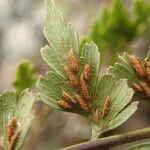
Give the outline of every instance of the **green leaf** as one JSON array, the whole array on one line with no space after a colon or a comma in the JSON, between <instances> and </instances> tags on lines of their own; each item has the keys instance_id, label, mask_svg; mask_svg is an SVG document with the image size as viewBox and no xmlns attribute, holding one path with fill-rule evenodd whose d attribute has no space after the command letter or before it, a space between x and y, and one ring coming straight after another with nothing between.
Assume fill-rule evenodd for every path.
<instances>
[{"instance_id":1,"label":"green leaf","mask_svg":"<svg viewBox=\"0 0 150 150\"><path fill-rule=\"evenodd\" d=\"M92 67L92 75L90 83L92 83L89 86L89 90L92 92L94 92L96 89L98 81L100 78L99 74L100 72L100 53L97 46L94 42L92 42L89 44L85 43L82 48L81 55L80 54L81 62L80 60L81 64L80 65L83 71L84 67L85 64L90 64Z\"/></svg>"},{"instance_id":2,"label":"green leaf","mask_svg":"<svg viewBox=\"0 0 150 150\"><path fill-rule=\"evenodd\" d=\"M110 109L106 117L101 119L95 124L92 123L93 129L94 130L96 130L96 132L102 133L115 128L119 126L127 120L137 109L138 102L135 102L131 103L131 100L134 93L133 90L128 87L126 79L117 80L117 79L110 75L105 75L107 76L102 77L98 85L97 92L97 99L94 99L92 103L93 109L97 109L101 112L103 110L104 102L105 104L105 99L109 94L111 104L109 109Z\"/></svg>"},{"instance_id":3,"label":"green leaf","mask_svg":"<svg viewBox=\"0 0 150 150\"><path fill-rule=\"evenodd\" d=\"M141 142L143 143L133 145L133 146L128 147L128 150L149 150L150 148L150 142Z\"/></svg>"},{"instance_id":4,"label":"green leaf","mask_svg":"<svg viewBox=\"0 0 150 150\"><path fill-rule=\"evenodd\" d=\"M20 129L21 129L21 133L19 137L15 146L15 150L19 150L23 144L24 141L27 135L30 128L33 117L32 110L34 104L36 99L35 95L30 92L27 90L26 90L22 92L19 97L13 92L6 92L1 95L0 96L0 125L1 123L0 130L0 137L1 135L4 142L3 145L4 150L8 148L8 143L9 143L7 135L7 130L10 120L14 117L17 121L17 128Z\"/></svg>"},{"instance_id":5,"label":"green leaf","mask_svg":"<svg viewBox=\"0 0 150 150\"><path fill-rule=\"evenodd\" d=\"M14 82L13 83L13 87L14 85L17 94L19 95L24 89L28 88L32 88L36 81L36 78L34 74L35 68L32 63L31 63L27 60L25 60L21 62L18 67L16 74L16 78Z\"/></svg>"},{"instance_id":6,"label":"green leaf","mask_svg":"<svg viewBox=\"0 0 150 150\"><path fill-rule=\"evenodd\" d=\"M40 76L39 80L37 81L37 85L40 90L41 90L40 94L44 102L55 108L60 108L58 109L65 110L63 109L58 104L58 100L62 99L62 91L64 91L68 93L69 95L74 96L75 93L78 93L79 89L75 89L68 84L68 78L65 73L63 68L62 66L63 74L61 75L65 76L65 80L58 72L53 71L47 72L46 77ZM85 64L89 63L92 67L93 72L92 75L89 85L89 90L91 93L92 94L96 89L99 78L100 60L100 54L96 45L93 42L89 44L86 43L83 47L79 61L80 68L81 72L83 71L84 67ZM51 54L47 55L48 60L52 59L51 58ZM65 60L67 61L68 64L69 62L69 60ZM56 63L52 61L53 65L54 64ZM84 114L84 113L81 109L82 114ZM75 112L77 111L75 110L74 110ZM74 101L76 101L75 99ZM62 65L63 67L63 64Z\"/></svg>"},{"instance_id":7,"label":"green leaf","mask_svg":"<svg viewBox=\"0 0 150 150\"><path fill-rule=\"evenodd\" d=\"M128 79L128 85L133 88L134 83L135 84L139 84L142 80L142 82L146 82L149 87L150 87L149 82L148 83L146 79L141 78L135 70L131 61L129 57L132 55L130 55L125 52L122 57L121 54L119 57L120 61L119 63L115 63L115 65L114 66L110 66L108 70L107 71L108 74L112 74L115 75L116 78L120 79L124 78ZM143 93L141 91L140 93L135 91L135 96L139 98L141 98L145 100L149 101L149 97ZM149 57L149 52L147 56L144 61L145 62L141 63L141 67L143 68L144 72L146 72L145 65L146 62L150 62ZM147 78L146 76L143 78Z\"/></svg>"},{"instance_id":8,"label":"green leaf","mask_svg":"<svg viewBox=\"0 0 150 150\"><path fill-rule=\"evenodd\" d=\"M129 86L133 87L132 86L134 81L135 83L139 81L140 79L136 74L132 66L132 64L129 59L129 54L128 54L125 52L122 57L120 54L119 58L121 62L122 63L115 63L115 65L114 66L110 66L108 70L109 75L110 74L114 74L116 78L127 78L128 80Z\"/></svg>"},{"instance_id":9,"label":"green leaf","mask_svg":"<svg viewBox=\"0 0 150 150\"><path fill-rule=\"evenodd\" d=\"M145 61L146 61L150 62L150 47L147 55L145 59Z\"/></svg>"},{"instance_id":10,"label":"green leaf","mask_svg":"<svg viewBox=\"0 0 150 150\"><path fill-rule=\"evenodd\" d=\"M89 43L92 42L90 38L85 35L81 37L80 40L80 49L82 49L82 48L85 43Z\"/></svg>"},{"instance_id":11,"label":"green leaf","mask_svg":"<svg viewBox=\"0 0 150 150\"><path fill-rule=\"evenodd\" d=\"M62 68L62 64L64 63L68 63L66 62L67 52L68 52L72 49L73 51L76 55L77 57L79 54L79 45L78 36L76 32L76 31L71 24L67 25L61 12L55 8L53 0L46 0L45 6L46 8L46 25L44 31L45 36L49 43L49 46L45 46L45 47L41 49L41 54L43 58L47 63L50 67L63 77L65 78L63 74L64 74L64 72Z\"/></svg>"},{"instance_id":12,"label":"green leaf","mask_svg":"<svg viewBox=\"0 0 150 150\"><path fill-rule=\"evenodd\" d=\"M37 82L37 86L40 90L40 96L43 101L50 106L57 109L70 112L76 113L81 115L85 117L90 122L91 126L97 135L95 138L100 134L116 127L117 127L127 120L135 111L137 108L137 102L129 104L133 94L133 90L128 87L126 80L117 80L112 76L105 76L101 78L100 73L100 53L97 46L94 42L84 44L81 51L79 51L78 43L79 43L76 32L73 32L75 28L71 28L72 33L76 33L71 35L66 31L70 30L70 26L68 26L63 18L61 13L54 7L54 1L46 0L46 11L47 16L46 23L46 29L45 36L46 36L50 46L46 46L42 48L41 53L43 58L52 69L51 71L47 72L46 76L40 76ZM68 51L69 53L71 48L78 63L78 71L74 71L71 67L71 61L68 57ZM109 97L110 105L107 112L106 116L102 116L103 111L104 113L104 108L106 97ZM70 76L73 75L79 83L75 87L70 84ZM85 67L89 65L90 71L86 74L90 75L90 80L85 79L84 74ZM66 65L69 67L72 73L66 73L64 66ZM62 95L65 91L69 96L69 100ZM95 121L95 110L97 113L97 121ZM78 99L78 95L82 97L82 99ZM63 105L59 103L63 101Z\"/></svg>"}]
</instances>

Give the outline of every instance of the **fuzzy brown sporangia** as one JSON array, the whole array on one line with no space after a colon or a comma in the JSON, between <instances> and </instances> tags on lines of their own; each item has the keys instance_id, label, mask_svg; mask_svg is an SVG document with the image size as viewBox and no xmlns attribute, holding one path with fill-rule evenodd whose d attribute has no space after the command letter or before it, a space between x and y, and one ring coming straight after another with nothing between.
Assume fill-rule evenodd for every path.
<instances>
[{"instance_id":1,"label":"fuzzy brown sporangia","mask_svg":"<svg viewBox=\"0 0 150 150\"><path fill-rule=\"evenodd\" d=\"M106 96L103 107L101 115L102 118L106 117L110 109L111 103L111 101L110 96Z\"/></svg>"},{"instance_id":2,"label":"fuzzy brown sporangia","mask_svg":"<svg viewBox=\"0 0 150 150\"><path fill-rule=\"evenodd\" d=\"M133 83L133 87L132 88L137 92L143 92L143 90L139 84Z\"/></svg>"},{"instance_id":3,"label":"fuzzy brown sporangia","mask_svg":"<svg viewBox=\"0 0 150 150\"><path fill-rule=\"evenodd\" d=\"M150 62L146 62L145 64L145 68L147 80L149 81L150 84Z\"/></svg>"},{"instance_id":4,"label":"fuzzy brown sporangia","mask_svg":"<svg viewBox=\"0 0 150 150\"><path fill-rule=\"evenodd\" d=\"M146 96L150 98L150 86L148 86L146 82L142 82L141 80L140 85L140 86L143 90L143 92L144 92Z\"/></svg>"},{"instance_id":5,"label":"fuzzy brown sporangia","mask_svg":"<svg viewBox=\"0 0 150 150\"><path fill-rule=\"evenodd\" d=\"M91 66L88 64L86 64L84 68L83 75L83 76L86 81L89 81L91 77Z\"/></svg>"},{"instance_id":6,"label":"fuzzy brown sporangia","mask_svg":"<svg viewBox=\"0 0 150 150\"><path fill-rule=\"evenodd\" d=\"M132 55L130 56L129 57L129 58L131 62L133 65L133 67L136 72L140 77L144 77L145 76L145 72L144 69L143 69L140 61L139 58L138 58L133 55Z\"/></svg>"},{"instance_id":7,"label":"fuzzy brown sporangia","mask_svg":"<svg viewBox=\"0 0 150 150\"><path fill-rule=\"evenodd\" d=\"M71 109L72 108L72 104L71 103L66 101L67 100L62 99L58 101L58 104L64 108L67 109Z\"/></svg>"},{"instance_id":8,"label":"fuzzy brown sporangia","mask_svg":"<svg viewBox=\"0 0 150 150\"><path fill-rule=\"evenodd\" d=\"M8 150L14 150L16 144L19 137L21 133L21 130L19 129L18 128L15 132L15 133L12 137L11 141L8 146Z\"/></svg>"},{"instance_id":9,"label":"fuzzy brown sporangia","mask_svg":"<svg viewBox=\"0 0 150 150\"><path fill-rule=\"evenodd\" d=\"M82 97L82 96L75 94L77 95L75 95L77 100L79 103L81 107L85 112L89 112L90 110L89 106L87 105L85 101Z\"/></svg>"},{"instance_id":10,"label":"fuzzy brown sporangia","mask_svg":"<svg viewBox=\"0 0 150 150\"><path fill-rule=\"evenodd\" d=\"M75 91L74 94L70 94L72 95L71 97L69 93L62 91L62 99L59 100L58 103L61 106L65 109L71 109L73 107L74 103L77 103L78 106L86 112L89 112L90 110L89 104L86 103L86 100L91 100L91 96L89 95L88 86L88 82L90 81L91 75L91 66L89 64L85 64L84 68L82 72L79 72L79 67L77 58L71 49L68 54L68 58L70 63L69 65L64 64L64 69L68 77L70 86L76 89L76 93Z\"/></svg>"},{"instance_id":11,"label":"fuzzy brown sporangia","mask_svg":"<svg viewBox=\"0 0 150 150\"><path fill-rule=\"evenodd\" d=\"M93 118L92 118L95 123L97 123L98 122L100 117L100 113L98 109L96 109L93 113Z\"/></svg>"},{"instance_id":12,"label":"fuzzy brown sporangia","mask_svg":"<svg viewBox=\"0 0 150 150\"><path fill-rule=\"evenodd\" d=\"M70 68L66 65L65 64L64 69L68 76L70 84L72 87L77 87L78 86L78 82L77 79Z\"/></svg>"},{"instance_id":13,"label":"fuzzy brown sporangia","mask_svg":"<svg viewBox=\"0 0 150 150\"><path fill-rule=\"evenodd\" d=\"M85 80L83 76L83 73L80 78L81 94L82 92L83 97L87 100L91 100L91 96L89 94L88 86L86 81Z\"/></svg>"},{"instance_id":14,"label":"fuzzy brown sporangia","mask_svg":"<svg viewBox=\"0 0 150 150\"><path fill-rule=\"evenodd\" d=\"M150 97L150 62L144 62L143 68L141 62L142 61L138 60L140 59L132 55L130 56L129 57L129 58L131 62L136 73L139 77L140 78L138 83L133 83L132 89L133 88L135 92L141 92L147 96L148 97Z\"/></svg>"},{"instance_id":15,"label":"fuzzy brown sporangia","mask_svg":"<svg viewBox=\"0 0 150 150\"><path fill-rule=\"evenodd\" d=\"M146 82L142 81L141 81L137 84L134 83L132 88L136 91L134 92L141 92L146 95L146 96L150 98L150 87Z\"/></svg>"},{"instance_id":16,"label":"fuzzy brown sporangia","mask_svg":"<svg viewBox=\"0 0 150 150\"><path fill-rule=\"evenodd\" d=\"M13 117L12 117L8 125L7 132L8 141L11 142L12 141L12 137L13 137L15 133L16 119Z\"/></svg>"},{"instance_id":17,"label":"fuzzy brown sporangia","mask_svg":"<svg viewBox=\"0 0 150 150\"><path fill-rule=\"evenodd\" d=\"M75 103L75 101L73 99L67 92L63 91L62 90L62 95L66 101Z\"/></svg>"},{"instance_id":18,"label":"fuzzy brown sporangia","mask_svg":"<svg viewBox=\"0 0 150 150\"><path fill-rule=\"evenodd\" d=\"M71 69L76 72L80 71L79 70L78 65L78 61L75 55L71 49L68 54L69 59L71 64Z\"/></svg>"}]
</instances>

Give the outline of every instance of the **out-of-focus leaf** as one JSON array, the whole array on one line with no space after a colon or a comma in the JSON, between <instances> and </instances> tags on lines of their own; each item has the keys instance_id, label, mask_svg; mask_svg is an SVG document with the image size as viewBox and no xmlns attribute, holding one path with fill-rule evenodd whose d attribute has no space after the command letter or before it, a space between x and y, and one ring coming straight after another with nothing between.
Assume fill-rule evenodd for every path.
<instances>
[{"instance_id":1,"label":"out-of-focus leaf","mask_svg":"<svg viewBox=\"0 0 150 150\"><path fill-rule=\"evenodd\" d=\"M43 101L47 104L54 108L79 114L85 117L90 122L91 126L97 135L92 134L93 138L97 138L98 135L104 132L114 128L120 125L130 117L134 113L137 108L137 102L129 104L133 94L133 90L127 86L127 80L117 80L112 76L105 76L101 78L100 73L100 53L97 46L92 41L90 44L86 43L83 46L81 51L79 53L78 40L77 35L74 29L75 28L71 28L72 33L76 34L68 34L67 30L70 30L70 26L67 25L60 12L55 8L53 0L46 0L46 8L47 12L46 25L47 30L45 32L45 36L46 36L50 46L45 46L41 51L42 56L47 63L52 69L51 71L47 72L46 76L41 76L37 82L37 85L40 90L40 95ZM66 65L71 68L71 61L68 57L68 53L71 48L76 58L78 63L79 71L75 71L71 70L71 76L74 75L78 82L78 84L76 87L72 87L69 81L69 79L64 67ZM90 67L90 80L85 80L83 77L84 70L87 63ZM106 106L104 107L107 96L109 98L110 106L107 106L108 108L106 116L102 116L102 114L106 108ZM67 108L59 104L60 100L63 100L63 104L65 102L71 105L71 106ZM63 95L63 92L65 92L72 98L67 101ZM83 99L79 101L75 95L80 95ZM88 100L84 94L88 95L87 94L87 90L91 100ZM94 120L95 111L99 113L96 114L97 121ZM84 90L81 89L84 84Z\"/></svg>"},{"instance_id":2,"label":"out-of-focus leaf","mask_svg":"<svg viewBox=\"0 0 150 150\"><path fill-rule=\"evenodd\" d=\"M16 74L16 78L14 82L13 83L13 87L14 85L17 94L19 95L23 90L27 88L31 88L35 83L36 82L36 78L34 74L35 68L29 61L25 60L21 62L18 67Z\"/></svg>"},{"instance_id":3,"label":"out-of-focus leaf","mask_svg":"<svg viewBox=\"0 0 150 150\"><path fill-rule=\"evenodd\" d=\"M0 96L0 137L2 137L4 143L3 144L3 148L6 149L8 148L8 144L9 144L7 131L10 120L14 117L17 121L17 128L20 129L21 129L21 133L19 137L15 146L15 150L19 150L23 144L24 141L27 135L30 128L33 117L32 110L34 104L36 99L35 95L30 92L27 90L26 90L22 92L19 97L13 92L6 92L1 95Z\"/></svg>"},{"instance_id":4,"label":"out-of-focus leaf","mask_svg":"<svg viewBox=\"0 0 150 150\"><path fill-rule=\"evenodd\" d=\"M109 61L112 63L113 62L115 62L117 57L116 52L120 51L119 52L124 50L129 42L136 37L136 29L131 18L133 17L129 16L128 10L124 4L122 0L117 0L113 1L112 7L110 7L106 6L100 14L96 21L93 25L93 27L90 34L91 39L99 46L97 47L101 47L101 50L100 48L103 57L105 57L106 52L107 53L111 53L111 57ZM103 62L105 62L106 63L104 59ZM121 25L121 29L120 27Z\"/></svg>"},{"instance_id":5,"label":"out-of-focus leaf","mask_svg":"<svg viewBox=\"0 0 150 150\"><path fill-rule=\"evenodd\" d=\"M134 145L130 147L128 147L128 150L149 150L150 148L150 142L142 142L142 143Z\"/></svg>"},{"instance_id":6,"label":"out-of-focus leaf","mask_svg":"<svg viewBox=\"0 0 150 150\"><path fill-rule=\"evenodd\" d=\"M135 20L134 25L135 23L135 28L137 28L137 34L138 36L145 35L149 34L150 18L150 5L149 1L143 0L144 1L140 0L135 0L134 5L134 18Z\"/></svg>"},{"instance_id":7,"label":"out-of-focus leaf","mask_svg":"<svg viewBox=\"0 0 150 150\"><path fill-rule=\"evenodd\" d=\"M113 64L117 59L117 53L115 52L122 52L125 50L127 51L130 46L130 43L139 37L144 37L142 36L148 37L149 32L150 28L150 4L148 1L144 0L135 0L133 4L133 9L128 9L128 8L124 2L125 1L119 0L114 0L113 2L112 0L112 5L103 5L106 7L101 8L100 14L94 23L89 34L84 39L80 39L82 40L80 46L83 46L84 40L88 41L88 39L90 39L94 41L97 45L98 46L102 56L102 58L101 62L105 63L109 63ZM110 55L112 56L109 58L107 57L109 52ZM132 12L130 11L133 10Z\"/></svg>"}]
</instances>

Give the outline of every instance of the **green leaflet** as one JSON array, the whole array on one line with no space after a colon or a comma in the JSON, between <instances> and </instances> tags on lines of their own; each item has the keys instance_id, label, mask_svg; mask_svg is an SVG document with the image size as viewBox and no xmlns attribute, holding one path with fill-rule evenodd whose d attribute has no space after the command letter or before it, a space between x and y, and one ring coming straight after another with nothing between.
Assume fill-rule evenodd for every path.
<instances>
[{"instance_id":1,"label":"green leaflet","mask_svg":"<svg viewBox=\"0 0 150 150\"><path fill-rule=\"evenodd\" d=\"M135 73L135 72L132 66L131 61L130 63L128 56L129 58L129 54L126 53L126 52L122 55L124 56L119 56L119 60L120 59L122 63L115 63L115 65L114 66L110 66L108 70L108 74L111 73L109 74L114 74L116 78L127 78L128 80L129 86L131 86L131 88L134 81L135 83L139 81L140 79Z\"/></svg>"},{"instance_id":2,"label":"green leaflet","mask_svg":"<svg viewBox=\"0 0 150 150\"><path fill-rule=\"evenodd\" d=\"M113 76L109 75L106 75L102 77L98 85L97 91L98 97L97 95L97 99L93 100L92 106L93 104L93 111L95 108L102 112L106 96L108 95L110 96L111 104L110 109L106 117L98 120L100 121L94 125L92 121L93 130L100 133L107 132L105 131L111 130L117 127L126 121L137 109L138 102L135 102L131 103L131 101L133 94L133 90L128 87L126 79L116 80Z\"/></svg>"},{"instance_id":3,"label":"green leaflet","mask_svg":"<svg viewBox=\"0 0 150 150\"><path fill-rule=\"evenodd\" d=\"M43 58L52 69L51 71L47 72L46 76L40 76L37 82L37 86L40 90L40 95L42 100L47 104L52 107L60 110L67 111L79 114L87 118L89 121L93 130L97 136L92 135L94 139L100 134L109 130L116 128L124 122L134 113L137 108L137 102L131 103L130 102L133 95L133 90L128 87L126 79L120 80L116 80L112 75L107 75L101 78L99 72L100 74L100 53L97 46L94 42L84 44L80 52L78 45L79 41L75 29L71 26L66 24L64 19L59 11L55 8L53 0L46 0L46 22L45 35L50 45L41 49L41 54ZM72 87L69 82L68 76L64 69L64 65L71 66L70 61L68 57L68 53L71 48L75 55L78 62L79 72L72 72L80 84L76 87ZM90 81L86 81L86 86L87 84L89 94L92 98L92 100L86 100L82 90L81 76L83 72L84 68L87 63L91 66L91 74ZM65 98L62 96L63 91L67 93L72 99L67 103L71 103L71 109L67 109L59 105L59 101ZM105 98L109 95L111 104L107 113L105 117L101 118L101 114L104 109ZM75 94L82 95L84 101L89 108L89 111L86 112L83 107L83 103L78 102ZM98 120L96 123L93 119L94 112L98 110Z\"/></svg>"},{"instance_id":4,"label":"green leaflet","mask_svg":"<svg viewBox=\"0 0 150 150\"><path fill-rule=\"evenodd\" d=\"M44 30L44 34L49 43L50 46L45 46L45 47L41 49L41 54L43 58L47 63L50 67L63 77L65 78L64 73L64 72L62 69L62 64L66 63L67 65L66 57L67 57L66 53L70 51L72 49L74 53L75 53L78 58L79 54L79 45L78 36L76 32L76 31L71 24L67 25L60 11L56 9L54 5L54 1L47 0L45 1L46 13L46 25Z\"/></svg>"},{"instance_id":5,"label":"green leaflet","mask_svg":"<svg viewBox=\"0 0 150 150\"><path fill-rule=\"evenodd\" d=\"M108 70L107 71L108 74L112 74L116 76L115 77L119 79L124 78L128 79L128 85L132 88L134 83L138 83L144 79L140 79L142 78L140 77L139 76L135 71L133 67L133 65L130 60L129 57L130 55L125 52L123 55L124 56L119 56L120 62L121 63L115 63L115 65L114 66L110 66ZM135 96L138 96L136 97L141 98L149 101L149 98L145 95L142 93L136 93ZM141 65L143 68L145 64L145 62L150 62L150 49L148 53L148 54L145 59L145 60Z\"/></svg>"},{"instance_id":6,"label":"green leaflet","mask_svg":"<svg viewBox=\"0 0 150 150\"><path fill-rule=\"evenodd\" d=\"M7 150L8 144L7 130L9 122L12 117L16 117L14 118L17 119L18 128L21 129L21 135L20 135L15 147L15 150L19 150L20 149L29 130L33 117L32 110L33 104L34 104L36 99L35 95L30 92L27 90L26 90L22 92L18 98L17 99L17 95L13 92L6 92L1 95L0 96L0 133L0 137L1 135L4 142L3 146L5 150L6 148Z\"/></svg>"},{"instance_id":7,"label":"green leaflet","mask_svg":"<svg viewBox=\"0 0 150 150\"><path fill-rule=\"evenodd\" d=\"M87 115L76 103L73 108L68 111L80 114L84 116L88 119L92 126L93 130L95 130L96 131L98 135L109 130L113 129L117 127L126 121L137 109L137 102L134 102L130 104L131 99L133 95L133 91L127 86L127 82L125 79L117 81L114 77L110 76L105 76L100 80L98 88L97 87L98 98L92 100L91 108L91 112ZM57 74L53 72L49 72L46 77L41 77L37 84L40 89L40 93L41 97L44 102L52 107L57 109L64 110L61 106L58 105L58 100L62 98L62 94L61 90L66 91L71 95L76 91L74 91L68 87L58 78L58 74ZM104 102L104 100L107 95L110 95L111 99L111 108L106 118L103 119L99 118L99 122L95 124L95 122L93 122L93 112L95 109L99 109L99 111L102 111ZM96 138L98 137L94 137L92 138Z\"/></svg>"},{"instance_id":8,"label":"green leaflet","mask_svg":"<svg viewBox=\"0 0 150 150\"><path fill-rule=\"evenodd\" d=\"M147 55L145 59L145 61L146 61L150 62L150 47Z\"/></svg>"},{"instance_id":9,"label":"green leaflet","mask_svg":"<svg viewBox=\"0 0 150 150\"><path fill-rule=\"evenodd\" d=\"M31 88L35 83L36 81L36 77L34 75L35 68L34 68L33 64L32 64L27 60L25 60L21 62L18 67L16 74L16 78L14 82L13 83L13 87L14 85L17 94L19 95L23 90L27 88Z\"/></svg>"},{"instance_id":10,"label":"green leaflet","mask_svg":"<svg viewBox=\"0 0 150 150\"><path fill-rule=\"evenodd\" d=\"M37 82L37 85L40 90L41 90L40 94L44 102L55 108L61 108L59 109L64 110L58 104L58 100L62 99L62 91L64 91L68 93L69 95L73 97L75 93L78 93L79 89L72 88L68 83L68 78L65 73L63 67L60 68L63 70L63 76L66 76L65 80L58 72L50 71L51 72L47 72L46 77L41 76ZM79 63L81 67L80 68L80 69L82 73L85 64L88 63L92 66L93 73L92 74L91 80L89 84L90 93L92 94L96 91L97 85L99 78L100 60L100 54L96 45L92 42L91 44L85 44L83 47L80 58ZM85 113L75 105L75 109L74 111L78 113L78 112L82 112L83 115ZM50 60L50 55L51 54L47 55L47 61ZM55 62L51 62L54 64L55 64ZM68 60L65 61L69 62ZM76 101L75 98L74 101ZM78 111L75 110L77 109Z\"/></svg>"},{"instance_id":11,"label":"green leaflet","mask_svg":"<svg viewBox=\"0 0 150 150\"><path fill-rule=\"evenodd\" d=\"M81 61L80 65L83 71L83 69L85 64L90 64L92 68L92 76L90 82L89 89L93 94L95 90L96 90L98 81L100 78L99 74L100 72L100 53L98 49L98 48L94 42L92 42L89 44L85 43L82 48L81 54L80 56L81 60L80 63Z\"/></svg>"},{"instance_id":12,"label":"green leaflet","mask_svg":"<svg viewBox=\"0 0 150 150\"><path fill-rule=\"evenodd\" d=\"M149 150L150 148L150 142L141 142L143 143L133 145L133 146L128 147L128 150Z\"/></svg>"}]
</instances>

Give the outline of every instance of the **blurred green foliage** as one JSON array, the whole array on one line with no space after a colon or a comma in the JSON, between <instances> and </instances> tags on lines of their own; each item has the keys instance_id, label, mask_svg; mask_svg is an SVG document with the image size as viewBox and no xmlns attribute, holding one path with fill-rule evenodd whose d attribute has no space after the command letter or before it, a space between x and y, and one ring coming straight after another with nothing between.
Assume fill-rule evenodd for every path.
<instances>
[{"instance_id":1,"label":"blurred green foliage","mask_svg":"<svg viewBox=\"0 0 150 150\"><path fill-rule=\"evenodd\" d=\"M147 34L148 29L149 31L150 25L150 3L143 0L136 0L134 1L134 5L132 13L131 12L123 2L122 0L114 0L112 7L104 7L103 11L102 11L97 19L93 25L93 27L89 35L82 38L80 44L81 48L83 46L85 42L93 41L97 44L102 55L103 62L106 57L104 56L109 53L111 56L111 60L107 61L110 63L114 63L116 61L117 57L117 52L124 51L122 50L127 50L130 43L132 41L137 38Z\"/></svg>"},{"instance_id":2,"label":"blurred green foliage","mask_svg":"<svg viewBox=\"0 0 150 150\"><path fill-rule=\"evenodd\" d=\"M32 88L32 87L35 83L37 79L36 78L34 74L35 69L34 65L27 60L23 60L19 65L16 73L16 78L14 82L13 83L13 87L14 85L17 94L19 95L24 89L28 88Z\"/></svg>"}]
</instances>

